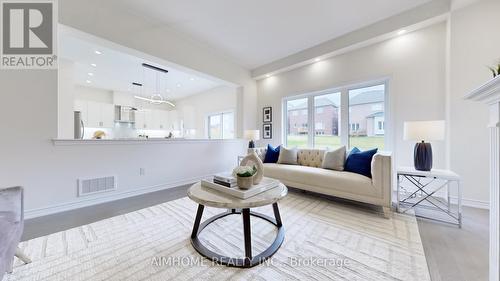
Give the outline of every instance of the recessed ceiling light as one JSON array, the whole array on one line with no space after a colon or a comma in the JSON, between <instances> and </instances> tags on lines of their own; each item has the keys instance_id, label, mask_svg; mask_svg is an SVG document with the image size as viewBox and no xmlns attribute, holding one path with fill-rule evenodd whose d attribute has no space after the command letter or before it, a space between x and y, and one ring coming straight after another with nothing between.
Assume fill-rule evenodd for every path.
<instances>
[{"instance_id":1,"label":"recessed ceiling light","mask_svg":"<svg viewBox=\"0 0 500 281\"><path fill-rule=\"evenodd\" d=\"M266 77L268 78L272 75L267 74Z\"/></svg>"},{"instance_id":2,"label":"recessed ceiling light","mask_svg":"<svg viewBox=\"0 0 500 281\"><path fill-rule=\"evenodd\" d=\"M92 82L89 80L85 80L87 81L85 82L90 84Z\"/></svg>"},{"instance_id":3,"label":"recessed ceiling light","mask_svg":"<svg viewBox=\"0 0 500 281\"><path fill-rule=\"evenodd\" d=\"M90 76L94 76L94 74L90 72L87 74Z\"/></svg>"},{"instance_id":4,"label":"recessed ceiling light","mask_svg":"<svg viewBox=\"0 0 500 281\"><path fill-rule=\"evenodd\" d=\"M93 67L94 67L98 66L94 63L89 64Z\"/></svg>"},{"instance_id":5,"label":"recessed ceiling light","mask_svg":"<svg viewBox=\"0 0 500 281\"><path fill-rule=\"evenodd\" d=\"M181 87L181 84L177 84L177 87Z\"/></svg>"},{"instance_id":6,"label":"recessed ceiling light","mask_svg":"<svg viewBox=\"0 0 500 281\"><path fill-rule=\"evenodd\" d=\"M103 53L97 50L95 50L95 54L100 55Z\"/></svg>"},{"instance_id":7,"label":"recessed ceiling light","mask_svg":"<svg viewBox=\"0 0 500 281\"><path fill-rule=\"evenodd\" d=\"M319 62L320 60L320 58L315 58L314 60L315 62Z\"/></svg>"},{"instance_id":8,"label":"recessed ceiling light","mask_svg":"<svg viewBox=\"0 0 500 281\"><path fill-rule=\"evenodd\" d=\"M190 80L193 81L196 79L193 77L191 77Z\"/></svg>"},{"instance_id":9,"label":"recessed ceiling light","mask_svg":"<svg viewBox=\"0 0 500 281\"><path fill-rule=\"evenodd\" d=\"M397 35L402 35L406 33L408 31L404 29L403 30L399 30L397 33Z\"/></svg>"}]
</instances>

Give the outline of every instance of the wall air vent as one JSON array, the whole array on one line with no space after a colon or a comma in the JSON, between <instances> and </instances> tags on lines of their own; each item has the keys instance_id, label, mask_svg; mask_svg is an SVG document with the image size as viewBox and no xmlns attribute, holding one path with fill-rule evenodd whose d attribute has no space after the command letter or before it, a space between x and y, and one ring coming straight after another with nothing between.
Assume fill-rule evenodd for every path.
<instances>
[{"instance_id":1,"label":"wall air vent","mask_svg":"<svg viewBox=\"0 0 500 281\"><path fill-rule=\"evenodd\" d=\"M84 196L89 195L116 190L117 185L115 176L106 176L108 177L103 177L87 179L78 179L78 196Z\"/></svg>"}]
</instances>

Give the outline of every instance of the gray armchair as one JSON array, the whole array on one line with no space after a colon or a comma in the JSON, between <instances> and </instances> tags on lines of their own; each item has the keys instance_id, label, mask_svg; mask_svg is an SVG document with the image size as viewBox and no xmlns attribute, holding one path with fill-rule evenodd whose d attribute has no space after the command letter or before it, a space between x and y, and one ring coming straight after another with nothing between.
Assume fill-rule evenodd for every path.
<instances>
[{"instance_id":1,"label":"gray armchair","mask_svg":"<svg viewBox=\"0 0 500 281\"><path fill-rule=\"evenodd\" d=\"M14 257L15 255L24 262L27 263L32 262L18 247L24 228L24 222L23 191L22 187L11 187L13 188L0 189L0 280L1 280L5 272L12 272Z\"/></svg>"}]
</instances>

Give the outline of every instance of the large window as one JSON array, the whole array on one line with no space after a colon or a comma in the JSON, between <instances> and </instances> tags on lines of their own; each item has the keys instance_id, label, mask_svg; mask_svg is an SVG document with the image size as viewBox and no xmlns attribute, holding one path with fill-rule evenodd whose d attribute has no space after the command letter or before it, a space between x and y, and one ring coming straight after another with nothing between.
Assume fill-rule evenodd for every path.
<instances>
[{"instance_id":1,"label":"large window","mask_svg":"<svg viewBox=\"0 0 500 281\"><path fill-rule=\"evenodd\" d=\"M207 124L208 130L208 139L230 139L234 138L234 112L222 112L224 113L219 113L208 116Z\"/></svg>"},{"instance_id":2,"label":"large window","mask_svg":"<svg viewBox=\"0 0 500 281\"><path fill-rule=\"evenodd\" d=\"M385 85L379 85L349 90L349 123L352 125L349 131L349 143L351 147L357 147L363 150L374 148L384 149L384 118L385 114L384 110L385 98Z\"/></svg>"},{"instance_id":3,"label":"large window","mask_svg":"<svg viewBox=\"0 0 500 281\"><path fill-rule=\"evenodd\" d=\"M325 148L336 148L344 145L350 148L357 147L362 150L374 148L385 149L385 130L387 129L385 119L385 93L386 89L385 82L376 84L348 87L306 95L296 98L289 98L284 101L284 119L286 123L284 134L286 146Z\"/></svg>"},{"instance_id":4,"label":"large window","mask_svg":"<svg viewBox=\"0 0 500 281\"><path fill-rule=\"evenodd\" d=\"M289 146L308 147L308 131L309 133L308 124L308 98L302 98L288 101L286 105L287 116L286 135L286 141Z\"/></svg>"},{"instance_id":5,"label":"large window","mask_svg":"<svg viewBox=\"0 0 500 281\"><path fill-rule=\"evenodd\" d=\"M340 131L340 113L341 103L340 105L341 92L314 96L314 111L315 109L314 118L314 147L321 148L332 147L332 148L341 146L341 142L339 133Z\"/></svg>"}]
</instances>

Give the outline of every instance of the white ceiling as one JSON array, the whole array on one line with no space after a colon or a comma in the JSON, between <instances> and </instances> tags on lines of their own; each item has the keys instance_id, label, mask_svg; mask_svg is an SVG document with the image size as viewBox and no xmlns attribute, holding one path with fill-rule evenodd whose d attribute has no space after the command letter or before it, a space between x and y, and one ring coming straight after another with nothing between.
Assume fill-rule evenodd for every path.
<instances>
[{"instance_id":1,"label":"white ceiling","mask_svg":"<svg viewBox=\"0 0 500 281\"><path fill-rule=\"evenodd\" d=\"M117 5L133 13L142 15L156 21L209 46L231 57L234 61L247 68L252 69L308 48L423 4L432 0L245 0L212 0L208 1L188 0L112 0Z\"/></svg>"},{"instance_id":2,"label":"white ceiling","mask_svg":"<svg viewBox=\"0 0 500 281\"><path fill-rule=\"evenodd\" d=\"M109 48L104 47L85 39L64 32L59 35L59 56L64 59L74 62L74 77L76 85L81 85L114 91L129 92L134 95L149 96L158 90L163 96L169 100L175 100L205 91L222 85L220 83L170 67L145 60L135 56ZM169 71L167 74L161 74L157 77L158 72L142 67L142 63L148 63L152 65L160 67ZM132 86L132 82L137 82L143 84L143 87ZM99 55L95 53L96 50L103 53ZM95 67L90 64L95 64Z\"/></svg>"}]
</instances>

